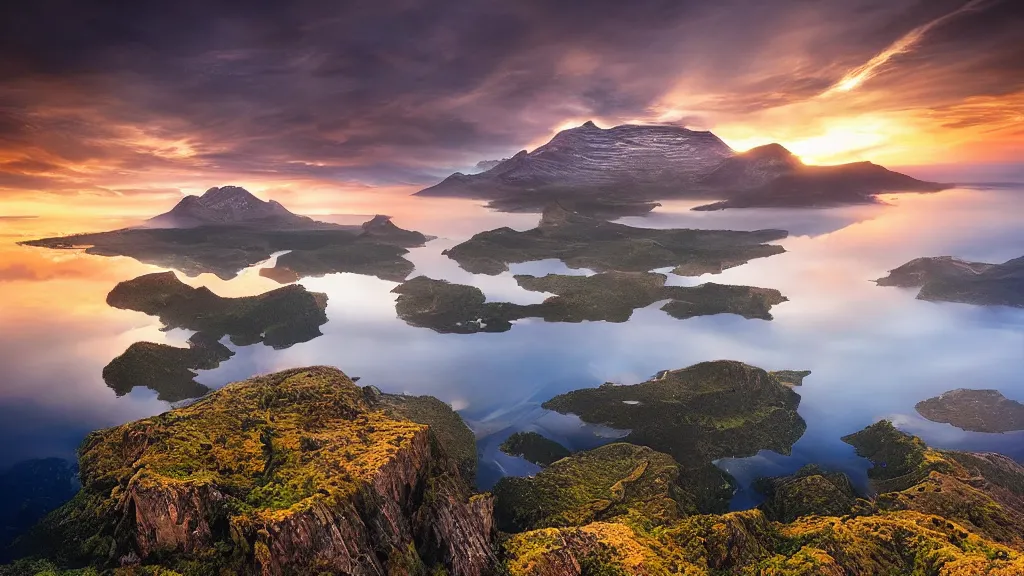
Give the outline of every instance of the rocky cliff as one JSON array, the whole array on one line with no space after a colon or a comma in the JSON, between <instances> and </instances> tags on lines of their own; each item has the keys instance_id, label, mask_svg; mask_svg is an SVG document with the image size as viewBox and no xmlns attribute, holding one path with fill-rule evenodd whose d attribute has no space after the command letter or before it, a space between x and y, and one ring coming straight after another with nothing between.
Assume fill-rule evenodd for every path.
<instances>
[{"instance_id":1,"label":"rocky cliff","mask_svg":"<svg viewBox=\"0 0 1024 576\"><path fill-rule=\"evenodd\" d=\"M187 407L92 434L80 448L82 491L68 504L51 515L18 545L23 552L51 558L60 564L107 568L155 565L182 573L264 575L330 573L358 576L404 576L443 572L455 576L479 576L492 573L492 502L489 496L472 496L462 476L458 459L449 456L432 427L406 418L374 389L363 390L334 368L314 367L291 370L232 384Z\"/></svg>"}]
</instances>

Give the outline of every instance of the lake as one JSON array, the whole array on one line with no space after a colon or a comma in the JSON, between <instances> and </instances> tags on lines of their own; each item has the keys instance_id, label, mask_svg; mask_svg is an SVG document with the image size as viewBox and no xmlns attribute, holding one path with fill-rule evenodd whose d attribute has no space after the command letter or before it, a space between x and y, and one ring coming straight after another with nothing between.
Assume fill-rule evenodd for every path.
<instances>
[{"instance_id":1,"label":"lake","mask_svg":"<svg viewBox=\"0 0 1024 576\"><path fill-rule=\"evenodd\" d=\"M960 188L935 194L884 196L887 204L829 209L770 209L691 212L696 202L668 202L649 216L620 219L631 226L751 230L771 227L789 230L784 253L699 279L670 276L670 284L693 285L708 281L776 288L790 299L772 309L772 322L722 314L677 321L659 310L661 303L636 311L628 322L546 323L538 319L519 320L508 333L457 335L408 326L395 316L393 282L348 273L301 280L302 285L330 296L322 337L281 350L259 345L232 348L237 353L217 369L201 372L198 380L211 387L284 368L317 364L333 365L387 392L433 395L454 406L476 433L481 460L480 486L486 488L504 474L529 474L536 466L500 453L496 447L512 432L533 429L576 450L593 447L622 434L541 409L540 404L557 394L610 381L627 384L643 381L663 369L681 368L705 360L734 359L767 369L812 370L798 390L807 430L788 456L770 453L718 462L743 485L732 507L751 507L758 499L747 486L757 476L786 474L809 462L846 472L863 488L868 464L839 438L884 417L936 447L996 451L1024 459L1024 434L971 433L924 420L913 410L916 402L954 388L995 388L1011 399L1024 401L1024 309L919 302L915 290L877 287L871 281L915 257L949 255L977 261L1001 262L1024 254L1024 188ZM16 246L17 241L64 233L112 229L132 223L118 220L63 221L32 218L0 220L0 470L25 459L55 456L73 459L76 446L89 431L160 413L171 406L141 387L120 398L102 382L102 367L140 339L183 346L190 333L182 330L161 331L157 318L105 305L106 294L118 282L161 269L132 260ZM385 203L378 209L396 215L396 225L439 237L409 254L418 274L478 286L491 301L540 302L546 295L520 289L511 274L584 273L552 260L518 265L500 276L471 275L440 253L480 231L506 226L521 230L535 227L539 214L495 214L473 201L403 198L398 213ZM226 282L211 275L179 279L226 296L257 295L280 285L258 274L273 258ZM366 215L339 215L330 219L351 224L367 219Z\"/></svg>"}]
</instances>

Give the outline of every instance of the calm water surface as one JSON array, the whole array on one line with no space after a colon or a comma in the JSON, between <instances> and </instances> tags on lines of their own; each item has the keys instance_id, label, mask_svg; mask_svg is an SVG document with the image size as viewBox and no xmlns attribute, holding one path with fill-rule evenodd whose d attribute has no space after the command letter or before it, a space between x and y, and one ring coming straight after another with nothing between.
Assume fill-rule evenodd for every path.
<instances>
[{"instance_id":1,"label":"calm water surface","mask_svg":"<svg viewBox=\"0 0 1024 576\"><path fill-rule=\"evenodd\" d=\"M515 430L536 430L574 449L590 448L618 435L539 408L555 394L604 382L637 383L662 369L681 368L704 360L735 359L768 369L812 369L799 393L807 431L788 457L770 452L718 463L746 485L756 476L788 473L811 461L847 473L863 484L867 463L839 438L884 417L938 447L998 451L1024 459L1024 435L970 433L919 418L913 404L955 387L997 388L1007 397L1024 401L1024 310L917 301L914 290L877 287L870 281L915 257L945 255L998 263L1024 254L1024 189L958 189L937 194L888 197L889 206L862 206L824 210L745 210L708 213L688 211L692 203L669 203L647 217L621 220L635 226L741 229L782 228L790 231L785 254L758 260L715 276L695 278L670 277L670 284L690 285L709 281L777 288L791 300L773 309L774 321L748 320L730 314L676 321L658 309L660 304L636 311L628 323L556 324L533 319L518 322L511 331L498 334L444 335L406 325L395 316L393 282L346 273L302 280L307 288L330 295L323 337L279 351L264 346L232 347L237 355L214 370L200 373L199 381L214 388L256 374L311 364L331 364L386 391L438 396L459 411L477 434L481 461L481 484L486 487L502 475L535 472L535 466L499 453L496 446ZM119 398L102 382L101 368L137 340L183 345L191 333L180 330L162 332L158 320L141 313L111 309L103 299L116 282L160 269L130 260L15 246L17 240L70 232L109 229L125 225L123 221L58 222L40 218L0 221L0 470L22 459L51 456L71 457L86 432L165 411L170 407L144 388ZM493 301L540 302L545 295L520 289L511 274L587 273L551 260L514 266L512 272L493 277L468 274L440 252L479 231L506 225L522 230L536 226L537 214L494 214L473 203L409 198L395 223L439 238L409 254L418 274L478 286ZM180 279L227 296L257 294L280 286L257 273L270 260L226 282L211 275ZM733 502L734 507L750 507L757 499L744 487Z\"/></svg>"}]
</instances>

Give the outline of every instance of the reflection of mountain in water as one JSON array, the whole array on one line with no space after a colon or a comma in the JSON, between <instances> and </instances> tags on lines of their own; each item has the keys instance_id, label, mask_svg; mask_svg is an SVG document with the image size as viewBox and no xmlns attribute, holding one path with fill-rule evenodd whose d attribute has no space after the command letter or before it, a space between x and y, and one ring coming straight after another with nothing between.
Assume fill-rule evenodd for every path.
<instances>
[{"instance_id":1,"label":"reflection of mountain in water","mask_svg":"<svg viewBox=\"0 0 1024 576\"><path fill-rule=\"evenodd\" d=\"M326 309L327 297L324 293L309 292L302 285L289 285L260 295L235 298L220 297L205 287L194 288L183 283L171 272L144 275L118 284L108 295L107 302L113 307L138 311L158 317L167 329L180 328L197 331L190 339L188 349L148 342L136 342L103 369L104 381L121 396L136 386L143 386L158 392L159 399L173 402L201 396L210 390L194 380L195 370L215 368L234 354L219 341L227 335L235 345L245 346L261 342L276 349L282 349L321 336L320 326L327 322Z\"/></svg>"}]
</instances>

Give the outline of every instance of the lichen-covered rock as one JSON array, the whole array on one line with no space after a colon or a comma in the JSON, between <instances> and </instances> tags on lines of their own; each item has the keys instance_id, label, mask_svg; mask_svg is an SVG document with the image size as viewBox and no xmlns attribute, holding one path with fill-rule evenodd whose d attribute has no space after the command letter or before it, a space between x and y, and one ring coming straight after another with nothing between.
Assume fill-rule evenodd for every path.
<instances>
[{"instance_id":1,"label":"lichen-covered rock","mask_svg":"<svg viewBox=\"0 0 1024 576\"><path fill-rule=\"evenodd\" d=\"M81 447L82 492L72 502L55 512L23 544L28 550L69 564L86 563L101 567L156 564L170 569L189 568L193 573L284 574L328 572L357 576L412 575L439 568L454 576L488 575L493 566L491 500L488 496L472 497L458 465L429 427L398 415L396 410L366 401L366 393L336 368L315 367L291 370L232 384L185 408L92 434Z\"/></svg>"}]
</instances>

